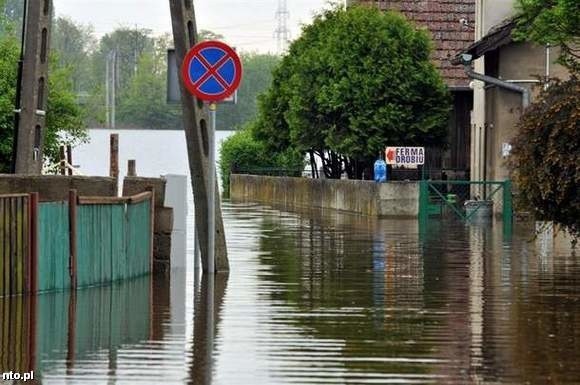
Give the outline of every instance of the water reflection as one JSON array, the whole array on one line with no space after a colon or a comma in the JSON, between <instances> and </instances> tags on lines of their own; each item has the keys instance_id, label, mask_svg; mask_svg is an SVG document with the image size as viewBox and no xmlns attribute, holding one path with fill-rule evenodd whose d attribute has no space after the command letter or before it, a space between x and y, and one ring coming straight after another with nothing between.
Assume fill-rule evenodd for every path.
<instances>
[{"instance_id":1,"label":"water reflection","mask_svg":"<svg viewBox=\"0 0 580 385\"><path fill-rule=\"evenodd\" d=\"M577 350L580 345L580 260L573 252L556 249L548 253L531 238L533 227L515 226L510 239L499 225L469 226L455 222L433 222L420 230L416 221L378 220L326 211L286 212L249 204L225 204L224 211L232 269L230 277L217 276L213 282L194 273L172 275L171 280L145 278L108 287L28 298L0 299L0 363L2 371L35 371L37 381L46 384L75 384L98 383L123 384L233 384L430 383L453 384L504 383L575 384L580 376Z\"/></svg>"},{"instance_id":2,"label":"water reflection","mask_svg":"<svg viewBox=\"0 0 580 385\"><path fill-rule=\"evenodd\" d=\"M228 274L219 274L214 277L205 275L202 276L200 271L194 271L194 294L195 298L194 319L194 331L192 347L192 359L190 363L188 383L192 384L207 385L212 383L213 373L213 361L215 338L221 318L221 313L228 281Z\"/></svg>"},{"instance_id":3,"label":"water reflection","mask_svg":"<svg viewBox=\"0 0 580 385\"><path fill-rule=\"evenodd\" d=\"M53 382L62 382L65 378L78 381L88 373L97 374L99 368L106 367L108 373L114 375L118 367L119 351L122 346L152 339L164 339L163 331L159 327L163 322L166 315L167 292L162 290L153 291L148 277L109 287L82 290L76 293L57 293L42 295L34 298L26 297L16 297L0 299L2 327L1 350L1 371L35 371L35 379L48 383ZM98 366L94 367L95 360L100 361Z\"/></svg>"},{"instance_id":4,"label":"water reflection","mask_svg":"<svg viewBox=\"0 0 580 385\"><path fill-rule=\"evenodd\" d=\"M542 267L544 256L533 249L527 228L507 237L501 226L466 226L460 223L432 223L422 239L416 221L379 221L336 213L309 212L300 215L274 213L262 217L258 259L265 271L258 277L262 286L276 289L261 292L273 309L270 324L293 334L292 345L270 353L268 360L282 366L269 372L278 383L349 382L412 382L465 383L538 381L545 382L574 383L578 377L576 345L580 326L578 261L553 255L549 272ZM565 283L568 292L552 287L561 280ZM546 280L555 294L546 297ZM540 334L546 341L537 341ZM546 359L555 364L545 365Z\"/></svg>"}]
</instances>

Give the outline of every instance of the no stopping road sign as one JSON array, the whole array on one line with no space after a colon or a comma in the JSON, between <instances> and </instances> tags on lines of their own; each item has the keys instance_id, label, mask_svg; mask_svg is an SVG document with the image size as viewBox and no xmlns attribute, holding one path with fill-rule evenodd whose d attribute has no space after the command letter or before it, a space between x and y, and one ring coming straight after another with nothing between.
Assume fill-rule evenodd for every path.
<instances>
[{"instance_id":1,"label":"no stopping road sign","mask_svg":"<svg viewBox=\"0 0 580 385\"><path fill-rule=\"evenodd\" d=\"M216 102L224 100L233 94L240 85L242 77L242 65L239 57L233 48L224 43L217 41L206 41L196 45L189 51L184 60L181 69L181 75L185 85L189 92L202 100L210 102Z\"/></svg>"}]
</instances>

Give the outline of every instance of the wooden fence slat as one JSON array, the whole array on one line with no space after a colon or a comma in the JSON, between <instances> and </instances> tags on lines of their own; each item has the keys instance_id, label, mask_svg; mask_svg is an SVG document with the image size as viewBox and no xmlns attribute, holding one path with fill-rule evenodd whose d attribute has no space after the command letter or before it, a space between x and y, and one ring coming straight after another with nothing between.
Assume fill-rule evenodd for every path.
<instances>
[{"instance_id":1,"label":"wooden fence slat","mask_svg":"<svg viewBox=\"0 0 580 385\"><path fill-rule=\"evenodd\" d=\"M6 202L8 206L7 209L8 215L7 219L8 219L5 230L6 238L6 250L7 258L6 256L5 275L5 282L8 293L8 295L12 295L14 292L12 274L14 266L13 265L13 221L11 220L13 217L13 209L12 198L8 198Z\"/></svg>"},{"instance_id":2,"label":"wooden fence slat","mask_svg":"<svg viewBox=\"0 0 580 385\"><path fill-rule=\"evenodd\" d=\"M5 219L6 214L5 211L5 200L2 198L0 198L0 298L5 296L4 272L5 250L5 245L6 243L4 235Z\"/></svg>"}]
</instances>

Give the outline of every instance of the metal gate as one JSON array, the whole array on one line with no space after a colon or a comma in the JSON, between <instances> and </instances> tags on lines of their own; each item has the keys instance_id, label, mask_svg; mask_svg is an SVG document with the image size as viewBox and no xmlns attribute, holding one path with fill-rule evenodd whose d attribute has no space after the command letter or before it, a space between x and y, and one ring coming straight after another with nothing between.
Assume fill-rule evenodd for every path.
<instances>
[{"instance_id":1,"label":"metal gate","mask_svg":"<svg viewBox=\"0 0 580 385\"><path fill-rule=\"evenodd\" d=\"M511 224L513 219L512 190L511 181L471 181L441 180L435 181L423 179L420 183L420 203L419 212L420 220L424 222L434 217L443 218L452 218L467 222L473 222L487 216L489 210L489 217L501 217L505 224Z\"/></svg>"}]
</instances>

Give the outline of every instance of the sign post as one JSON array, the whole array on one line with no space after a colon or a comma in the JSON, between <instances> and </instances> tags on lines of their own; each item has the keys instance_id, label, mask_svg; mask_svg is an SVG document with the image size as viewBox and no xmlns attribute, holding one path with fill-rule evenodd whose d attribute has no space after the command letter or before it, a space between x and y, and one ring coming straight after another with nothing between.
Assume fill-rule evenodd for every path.
<instances>
[{"instance_id":1,"label":"sign post","mask_svg":"<svg viewBox=\"0 0 580 385\"><path fill-rule=\"evenodd\" d=\"M215 208L216 186L216 173L215 140L217 105L215 102L211 102L209 106L210 114L210 125L211 127L208 133L209 152L208 161L209 165L208 186L208 225L209 229L208 234L208 251L209 255L208 264L208 269L210 273L215 271L215 257L214 253L215 249Z\"/></svg>"},{"instance_id":2,"label":"sign post","mask_svg":"<svg viewBox=\"0 0 580 385\"><path fill-rule=\"evenodd\" d=\"M195 45L185 56L181 69L181 76L187 90L199 99L209 103L210 115L210 127L207 134L208 148L208 184L207 189L208 219L208 252L207 259L208 273L215 274L215 218L216 198L216 169L215 138L217 103L226 99L234 94L240 85L242 77L242 65L239 57L233 48L221 42L215 41L207 41Z\"/></svg>"}]
</instances>

